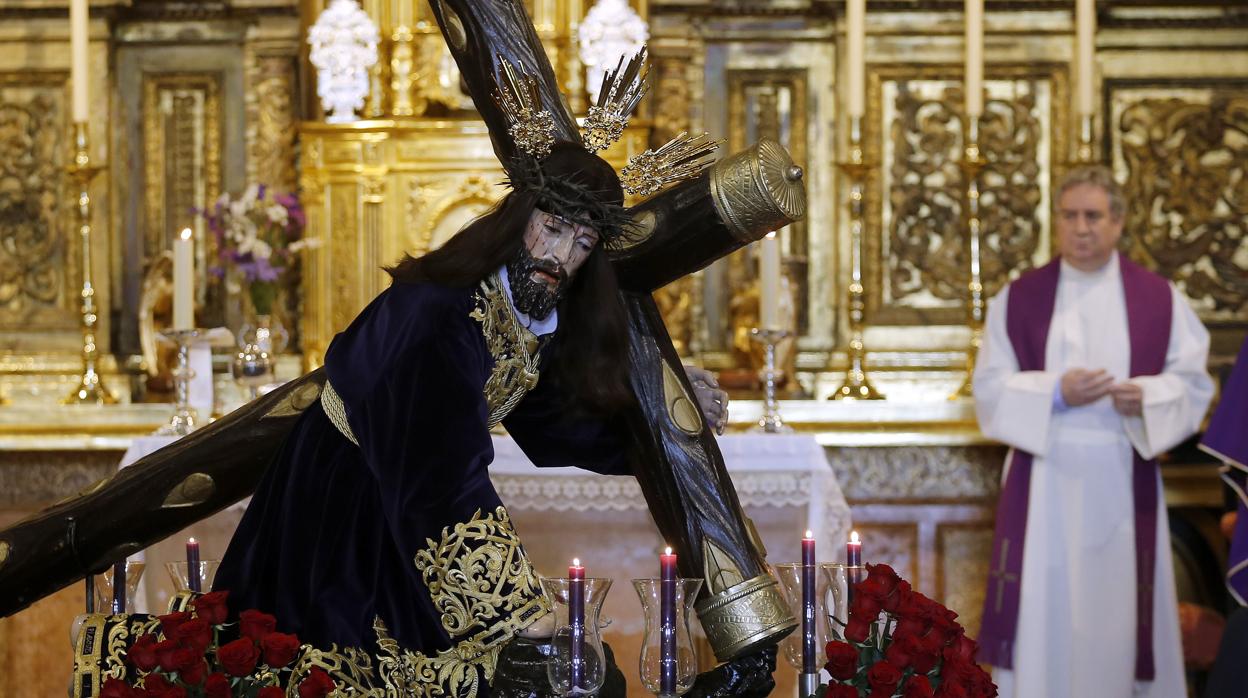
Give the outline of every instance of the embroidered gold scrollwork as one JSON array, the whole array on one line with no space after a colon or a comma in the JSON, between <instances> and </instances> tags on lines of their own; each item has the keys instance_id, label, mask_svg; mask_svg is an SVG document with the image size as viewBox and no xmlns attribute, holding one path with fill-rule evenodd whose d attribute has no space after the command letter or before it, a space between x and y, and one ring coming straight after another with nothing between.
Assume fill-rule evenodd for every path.
<instances>
[{"instance_id":1,"label":"embroidered gold scrollwork","mask_svg":"<svg viewBox=\"0 0 1248 698\"><path fill-rule=\"evenodd\" d=\"M540 353L538 339L518 323L504 295L498 275L492 275L481 283L475 297L475 306L469 317L480 323L487 347L495 363L484 389L485 398L490 411L488 426L493 429L538 382Z\"/></svg>"}]
</instances>

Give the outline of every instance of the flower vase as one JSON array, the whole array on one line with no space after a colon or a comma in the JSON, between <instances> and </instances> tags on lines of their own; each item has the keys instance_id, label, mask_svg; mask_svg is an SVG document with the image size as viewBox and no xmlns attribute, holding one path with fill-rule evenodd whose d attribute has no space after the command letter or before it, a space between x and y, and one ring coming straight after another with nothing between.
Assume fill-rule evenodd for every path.
<instances>
[{"instance_id":1,"label":"flower vase","mask_svg":"<svg viewBox=\"0 0 1248 698\"><path fill-rule=\"evenodd\" d=\"M573 580L566 578L543 578L541 582L547 597L552 600L555 626L547 662L547 676L554 694L562 696L585 696L595 694L603 685L606 674L606 661L601 638L599 619L601 608L612 583L611 579L595 578ZM582 617L574 624L572 616L573 584L578 582L583 585Z\"/></svg>"},{"instance_id":2,"label":"flower vase","mask_svg":"<svg viewBox=\"0 0 1248 698\"><path fill-rule=\"evenodd\" d=\"M701 579L682 578L675 580L674 617L669 628L665 628L662 605L662 580L654 578L632 580L642 604L645 620L645 637L639 663L639 670L643 685L652 693L661 697L678 696L690 691L697 676L697 659L689 628L688 621L702 583ZM665 661L663 646L665 630L669 634L674 633L674 656ZM665 681L665 662L667 676Z\"/></svg>"}]
</instances>

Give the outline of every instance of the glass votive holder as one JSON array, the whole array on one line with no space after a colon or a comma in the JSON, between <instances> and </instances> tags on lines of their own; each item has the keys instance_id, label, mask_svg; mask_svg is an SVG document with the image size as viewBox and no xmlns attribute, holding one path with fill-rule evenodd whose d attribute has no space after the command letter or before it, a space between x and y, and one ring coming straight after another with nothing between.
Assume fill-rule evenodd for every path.
<instances>
[{"instance_id":1,"label":"glass votive holder","mask_svg":"<svg viewBox=\"0 0 1248 698\"><path fill-rule=\"evenodd\" d=\"M94 585L96 601L96 612L106 614L134 612L139 582L145 567L145 562L129 560L125 564L125 579L124 594L119 598L114 595L114 568L110 567L108 571L94 576ZM124 597L124 604L120 601Z\"/></svg>"},{"instance_id":2,"label":"glass votive holder","mask_svg":"<svg viewBox=\"0 0 1248 698\"><path fill-rule=\"evenodd\" d=\"M192 571L187 560L165 562L165 567L175 586L175 592L188 591L192 590ZM213 582L220 560L205 559L198 562L198 569L195 571L198 577L199 585L198 591L204 593L211 591Z\"/></svg>"},{"instance_id":3,"label":"glass votive holder","mask_svg":"<svg viewBox=\"0 0 1248 698\"><path fill-rule=\"evenodd\" d=\"M688 623L703 581L699 578L680 578L675 580L672 607L674 617L669 619L671 628L663 617L663 580L654 578L631 580L642 604L645 621L645 637L639 661L639 671L643 685L652 694L666 698L674 698L689 692L696 678L698 666L696 653ZM670 640L671 657L666 657L663 648L665 637Z\"/></svg>"},{"instance_id":4,"label":"glass votive holder","mask_svg":"<svg viewBox=\"0 0 1248 698\"><path fill-rule=\"evenodd\" d=\"M866 566L853 566L837 563L822 563L820 567L821 574L824 578L826 585L825 607L830 629L830 639L843 640L843 631L848 621L849 607L852 602L854 585L866 578Z\"/></svg>"},{"instance_id":5,"label":"glass votive holder","mask_svg":"<svg viewBox=\"0 0 1248 698\"><path fill-rule=\"evenodd\" d=\"M826 643L832 636L832 598L829 587L830 577L820 569L829 565L816 565L815 576L815 626L813 630L816 658L822 656ZM780 583L786 602L794 616L800 620L803 616L802 564L798 563L784 563L773 566ZM803 667L803 649L804 637L803 628L799 621L798 629L787 636L781 643L785 660L794 668L800 671ZM817 660L817 666L821 667L823 662Z\"/></svg>"}]
</instances>

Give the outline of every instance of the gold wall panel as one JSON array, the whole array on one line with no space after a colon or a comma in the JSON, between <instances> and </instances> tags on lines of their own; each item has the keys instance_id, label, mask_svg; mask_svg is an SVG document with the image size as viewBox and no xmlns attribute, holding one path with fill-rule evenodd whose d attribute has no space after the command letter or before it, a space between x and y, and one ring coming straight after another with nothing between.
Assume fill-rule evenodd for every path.
<instances>
[{"instance_id":1,"label":"gold wall panel","mask_svg":"<svg viewBox=\"0 0 1248 698\"><path fill-rule=\"evenodd\" d=\"M971 637L977 637L982 619L982 606L985 595L992 550L993 522L989 520L977 523L946 523L938 525L936 534L938 567L934 598L959 614L960 621Z\"/></svg>"},{"instance_id":2,"label":"gold wall panel","mask_svg":"<svg viewBox=\"0 0 1248 698\"><path fill-rule=\"evenodd\" d=\"M880 163L869 185L868 240L867 266L869 311L873 324L914 325L963 323L969 260L962 212L966 183L960 164L963 149L964 99L958 68L950 66L887 66L871 72L865 139L873 161ZM1065 73L1058 65L990 66L986 83L985 114L981 122L981 148L988 162L981 175L984 218L983 276L987 295L991 298L1008 280L1048 259L1050 243L1050 196L1053 163L1064 159L1068 100Z\"/></svg>"},{"instance_id":3,"label":"gold wall panel","mask_svg":"<svg viewBox=\"0 0 1248 698\"><path fill-rule=\"evenodd\" d=\"M1117 178L1124 184L1127 205L1124 245L1132 257L1174 281L1206 322L1248 321L1248 80L1176 79L1110 80L1106 86L1109 119L1104 140Z\"/></svg>"},{"instance_id":4,"label":"gold wall panel","mask_svg":"<svg viewBox=\"0 0 1248 698\"><path fill-rule=\"evenodd\" d=\"M254 182L263 183L280 192L294 192L298 180L295 168L296 154L297 118L295 111L295 56L282 53L256 55L255 51L249 51L246 69L248 88L246 97L247 103L248 180Z\"/></svg>"},{"instance_id":5,"label":"gold wall panel","mask_svg":"<svg viewBox=\"0 0 1248 698\"><path fill-rule=\"evenodd\" d=\"M69 146L68 77L64 72L25 71L0 73L0 329L73 329L79 325L78 295L80 272L79 237L72 236L67 201L68 183L64 171Z\"/></svg>"}]
</instances>

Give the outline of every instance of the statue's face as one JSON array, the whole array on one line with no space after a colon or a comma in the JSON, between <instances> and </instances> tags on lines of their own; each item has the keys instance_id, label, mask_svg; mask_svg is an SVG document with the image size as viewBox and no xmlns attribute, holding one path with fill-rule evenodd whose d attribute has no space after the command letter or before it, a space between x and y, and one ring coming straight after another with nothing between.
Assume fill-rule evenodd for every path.
<instances>
[{"instance_id":1,"label":"statue's face","mask_svg":"<svg viewBox=\"0 0 1248 698\"><path fill-rule=\"evenodd\" d=\"M524 247L514 260L508 263L508 274L514 302L518 310L538 320L546 318L566 293L568 287L577 272L589 257L599 239L598 233L591 227L573 223L535 208L531 215L524 236Z\"/></svg>"}]
</instances>

